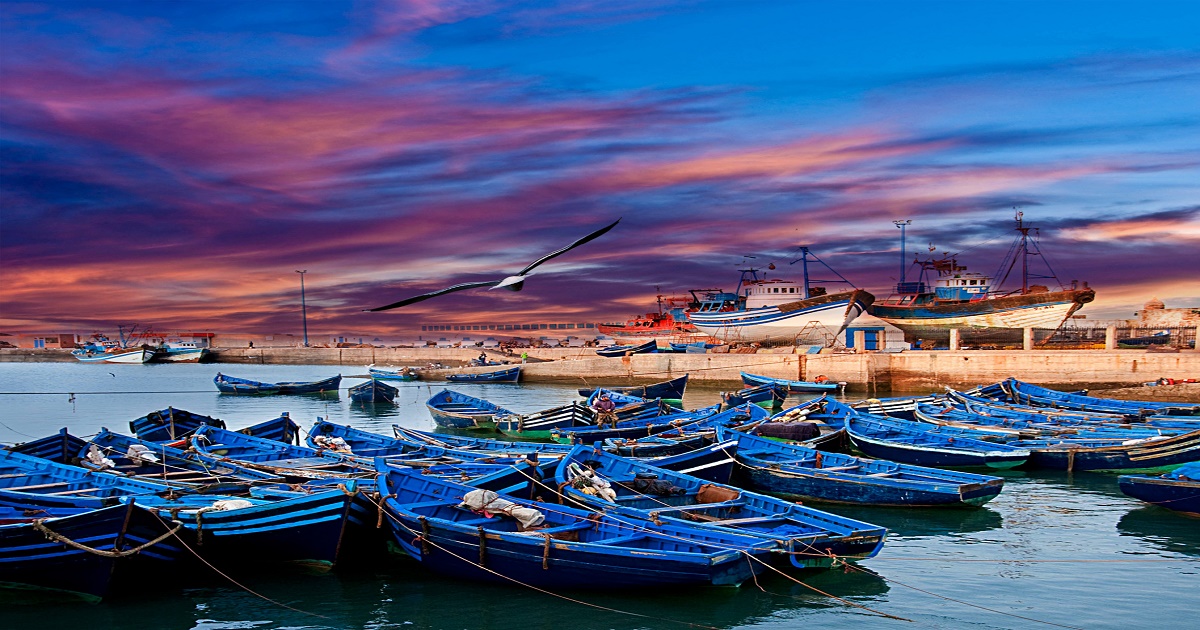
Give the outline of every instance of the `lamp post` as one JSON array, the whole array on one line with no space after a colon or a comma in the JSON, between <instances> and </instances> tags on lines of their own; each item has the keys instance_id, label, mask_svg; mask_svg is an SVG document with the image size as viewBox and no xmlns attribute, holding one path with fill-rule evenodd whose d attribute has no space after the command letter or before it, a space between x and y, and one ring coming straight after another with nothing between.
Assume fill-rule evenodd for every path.
<instances>
[{"instance_id":1,"label":"lamp post","mask_svg":"<svg viewBox=\"0 0 1200 630\"><path fill-rule=\"evenodd\" d=\"M296 270L296 273L300 274L301 282L302 311L303 323L303 331L304 339L303 343L304 347L309 347L309 343L307 329L307 323L306 306L304 282L304 276L307 272L307 270Z\"/></svg>"},{"instance_id":2,"label":"lamp post","mask_svg":"<svg viewBox=\"0 0 1200 630\"><path fill-rule=\"evenodd\" d=\"M911 224L911 220L894 220L893 222L901 231L901 255L900 284L904 284L905 282L906 261L905 240L905 229L907 225Z\"/></svg>"}]
</instances>

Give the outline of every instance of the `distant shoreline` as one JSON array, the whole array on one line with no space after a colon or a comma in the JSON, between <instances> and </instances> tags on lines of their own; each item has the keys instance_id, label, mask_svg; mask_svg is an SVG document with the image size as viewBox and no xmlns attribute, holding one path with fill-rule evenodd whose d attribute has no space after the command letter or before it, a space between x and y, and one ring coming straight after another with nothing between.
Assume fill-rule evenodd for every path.
<instances>
[{"instance_id":1,"label":"distant shoreline","mask_svg":"<svg viewBox=\"0 0 1200 630\"><path fill-rule=\"evenodd\" d=\"M1143 383L1163 378L1177 379L1200 378L1200 352L1155 353L1142 350L1097 350L911 351L899 353L795 354L776 351L741 354L643 354L617 358L598 357L591 348L521 348L528 356L522 381L589 384L650 383L689 373L691 381L721 387L741 387L740 371L779 378L809 380L822 375L835 382L847 382L846 392L872 396L887 395L892 391L937 391L944 387L965 388L996 382L1011 376L1050 387L1096 390L1129 387L1133 392L1120 392L1121 397L1153 399L1176 391L1190 397L1200 388L1171 386L1141 387ZM215 364L236 364L421 366L441 364L445 369L430 372L435 377L451 371L486 371L490 368L464 368L481 353L479 348L348 348L215 348ZM17 349L0 349L0 362L76 362L67 349ZM491 359L520 363L520 353L486 352ZM103 365L127 369L131 366Z\"/></svg>"}]
</instances>

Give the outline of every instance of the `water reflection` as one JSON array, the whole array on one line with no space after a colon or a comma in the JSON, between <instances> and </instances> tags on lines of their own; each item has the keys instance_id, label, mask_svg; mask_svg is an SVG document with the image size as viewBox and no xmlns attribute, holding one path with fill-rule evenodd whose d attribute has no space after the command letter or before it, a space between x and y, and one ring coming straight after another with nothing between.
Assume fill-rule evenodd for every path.
<instances>
[{"instance_id":1,"label":"water reflection","mask_svg":"<svg viewBox=\"0 0 1200 630\"><path fill-rule=\"evenodd\" d=\"M774 617L789 617L796 612L847 606L785 577L769 574L739 588L670 589L608 592L604 590L563 592L559 598L514 586L466 584L432 575L408 558L390 558L380 570L357 572L337 571L323 575L239 576L239 582L265 597L323 618L280 607L217 579L204 586L177 586L146 594L113 599L100 606L81 604L59 598L53 607L24 595L0 600L7 627L66 627L143 628L148 619L153 627L196 628L304 627L313 628L379 627L386 625L412 625L423 628L491 628L537 630L635 629L673 626L668 620L722 628L749 625ZM889 591L886 582L868 570L803 573L795 578L827 593L866 605Z\"/></svg>"},{"instance_id":2,"label":"water reflection","mask_svg":"<svg viewBox=\"0 0 1200 630\"><path fill-rule=\"evenodd\" d=\"M401 417L401 408L392 402L366 402L350 401L348 418L351 422L358 421L367 421L371 426L386 425L393 423ZM390 430L385 433L390 435Z\"/></svg>"},{"instance_id":3,"label":"water reflection","mask_svg":"<svg viewBox=\"0 0 1200 630\"><path fill-rule=\"evenodd\" d=\"M981 532L1002 528L1004 522L1000 513L987 507L934 509L830 505L813 504L813 507L851 518L886 527L891 537L927 537L943 535Z\"/></svg>"},{"instance_id":4,"label":"water reflection","mask_svg":"<svg viewBox=\"0 0 1200 630\"><path fill-rule=\"evenodd\" d=\"M1121 518L1117 525L1117 530L1121 536L1136 537L1163 551L1200 557L1200 519L1155 506L1145 506L1130 511Z\"/></svg>"}]
</instances>

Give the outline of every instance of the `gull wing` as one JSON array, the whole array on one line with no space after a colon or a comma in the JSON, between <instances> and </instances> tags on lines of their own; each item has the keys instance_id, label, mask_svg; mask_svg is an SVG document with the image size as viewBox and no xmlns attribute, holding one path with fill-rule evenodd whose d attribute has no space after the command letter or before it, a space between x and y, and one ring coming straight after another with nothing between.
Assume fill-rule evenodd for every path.
<instances>
[{"instance_id":1,"label":"gull wing","mask_svg":"<svg viewBox=\"0 0 1200 630\"><path fill-rule=\"evenodd\" d=\"M464 290L485 287L492 287L498 285L502 281L492 281L474 282L458 284L442 289L428 293L415 296L387 305L371 309L363 309L367 311L372 312L384 311L397 308L449 293Z\"/></svg>"},{"instance_id":2,"label":"gull wing","mask_svg":"<svg viewBox=\"0 0 1200 630\"><path fill-rule=\"evenodd\" d=\"M601 236L609 231L617 225L621 219L618 220L589 234L562 248L544 256L534 261L519 272L516 276L524 276L539 265L576 247L589 242Z\"/></svg>"}]
</instances>

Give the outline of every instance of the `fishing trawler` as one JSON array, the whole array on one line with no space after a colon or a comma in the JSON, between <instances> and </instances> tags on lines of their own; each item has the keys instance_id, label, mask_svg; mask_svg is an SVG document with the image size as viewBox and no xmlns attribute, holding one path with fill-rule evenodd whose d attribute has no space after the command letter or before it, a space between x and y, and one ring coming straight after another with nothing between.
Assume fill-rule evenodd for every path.
<instances>
[{"instance_id":1,"label":"fishing trawler","mask_svg":"<svg viewBox=\"0 0 1200 630\"><path fill-rule=\"evenodd\" d=\"M713 289L698 289L692 291L696 306L686 312L687 318L698 330L724 342L808 342L832 346L851 321L867 310L874 300L874 296L865 290L859 289L823 262L806 247L801 247L801 257L793 262L803 262L803 280L799 282L759 275L760 270L750 267L740 269L741 277L734 293ZM838 280L810 280L809 261L819 263L837 276ZM853 287L848 291L829 294L824 286L811 286L816 282L840 282Z\"/></svg>"},{"instance_id":2,"label":"fishing trawler","mask_svg":"<svg viewBox=\"0 0 1200 630\"><path fill-rule=\"evenodd\" d=\"M657 297L657 311L636 316L621 324L611 323L597 325L597 332L613 337L620 343L640 342L651 338L684 343L690 341L703 339L705 335L697 330L684 314L687 304L675 298L665 298L660 293Z\"/></svg>"},{"instance_id":3,"label":"fishing trawler","mask_svg":"<svg viewBox=\"0 0 1200 630\"><path fill-rule=\"evenodd\" d=\"M1042 256L1035 240L1030 239L1029 233L1033 228L1023 223L1023 213L1019 212L1015 216L1017 237L999 268L1005 274L995 281L1000 272L992 275L969 271L950 253L938 259L914 260L921 272L916 282L905 281L904 269L892 295L871 306L871 314L904 331L909 339L948 341L951 329L1057 329L1063 322L1095 297L1095 292L1084 283L1081 289L1074 280L1067 289L1055 275L1031 275L1028 260L1029 256ZM1020 261L1021 287L1008 291L999 290ZM1052 292L1046 284L1030 284L1030 278L1054 280L1059 289Z\"/></svg>"},{"instance_id":4,"label":"fishing trawler","mask_svg":"<svg viewBox=\"0 0 1200 630\"><path fill-rule=\"evenodd\" d=\"M85 363L145 363L150 361L155 353L154 347L142 341L145 333L136 333L136 325L127 333L124 327L120 327L120 341L115 341L100 333L94 333L91 339L78 345L71 353L78 360Z\"/></svg>"}]
</instances>

